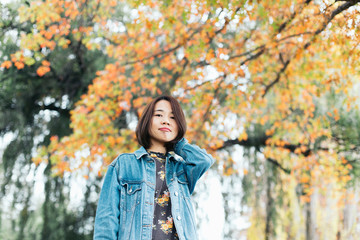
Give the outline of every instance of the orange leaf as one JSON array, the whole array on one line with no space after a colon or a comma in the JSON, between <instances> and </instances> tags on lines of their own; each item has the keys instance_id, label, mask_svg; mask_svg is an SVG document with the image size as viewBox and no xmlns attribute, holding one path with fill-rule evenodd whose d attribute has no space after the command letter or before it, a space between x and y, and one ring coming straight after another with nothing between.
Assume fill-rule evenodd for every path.
<instances>
[{"instance_id":1,"label":"orange leaf","mask_svg":"<svg viewBox=\"0 0 360 240\"><path fill-rule=\"evenodd\" d=\"M10 61L4 61L1 65L0 67L3 68L7 68L8 69L12 66L12 62Z\"/></svg>"},{"instance_id":2,"label":"orange leaf","mask_svg":"<svg viewBox=\"0 0 360 240\"><path fill-rule=\"evenodd\" d=\"M43 60L42 63L43 66L45 66L49 67L51 65L49 61L45 60Z\"/></svg>"},{"instance_id":3,"label":"orange leaf","mask_svg":"<svg viewBox=\"0 0 360 240\"><path fill-rule=\"evenodd\" d=\"M350 164L348 164L345 166L349 169L352 169L354 167Z\"/></svg>"},{"instance_id":4,"label":"orange leaf","mask_svg":"<svg viewBox=\"0 0 360 240\"><path fill-rule=\"evenodd\" d=\"M115 138L113 136L109 136L108 139L108 141L111 147L114 147L116 142Z\"/></svg>"},{"instance_id":5,"label":"orange leaf","mask_svg":"<svg viewBox=\"0 0 360 240\"><path fill-rule=\"evenodd\" d=\"M54 142L52 141L58 141L58 136L55 135L50 137L50 141Z\"/></svg>"},{"instance_id":6,"label":"orange leaf","mask_svg":"<svg viewBox=\"0 0 360 240\"><path fill-rule=\"evenodd\" d=\"M303 175L300 180L301 183L308 183L310 181L310 177L307 175Z\"/></svg>"},{"instance_id":7,"label":"orange leaf","mask_svg":"<svg viewBox=\"0 0 360 240\"><path fill-rule=\"evenodd\" d=\"M42 77L43 76L48 72L50 71L50 68L47 66L40 66L37 70L37 72L38 76Z\"/></svg>"},{"instance_id":8,"label":"orange leaf","mask_svg":"<svg viewBox=\"0 0 360 240\"><path fill-rule=\"evenodd\" d=\"M15 61L15 65L17 68L17 69L21 70L20 69L24 68L24 63L22 62L17 61L16 63Z\"/></svg>"}]
</instances>

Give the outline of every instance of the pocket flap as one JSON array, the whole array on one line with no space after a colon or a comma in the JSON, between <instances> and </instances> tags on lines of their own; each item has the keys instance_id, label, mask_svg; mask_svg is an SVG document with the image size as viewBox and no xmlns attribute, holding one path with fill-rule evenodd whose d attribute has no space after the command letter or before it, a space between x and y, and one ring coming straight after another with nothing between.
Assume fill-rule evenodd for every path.
<instances>
[{"instance_id":1,"label":"pocket flap","mask_svg":"<svg viewBox=\"0 0 360 240\"><path fill-rule=\"evenodd\" d=\"M185 172L181 171L183 172L178 173L177 175L177 179L179 183L184 184L188 184L188 182Z\"/></svg>"},{"instance_id":2,"label":"pocket flap","mask_svg":"<svg viewBox=\"0 0 360 240\"><path fill-rule=\"evenodd\" d=\"M127 182L123 181L122 183L121 181L121 184L125 189L128 195L131 195L136 193L136 192L141 190L141 183L135 183Z\"/></svg>"}]
</instances>

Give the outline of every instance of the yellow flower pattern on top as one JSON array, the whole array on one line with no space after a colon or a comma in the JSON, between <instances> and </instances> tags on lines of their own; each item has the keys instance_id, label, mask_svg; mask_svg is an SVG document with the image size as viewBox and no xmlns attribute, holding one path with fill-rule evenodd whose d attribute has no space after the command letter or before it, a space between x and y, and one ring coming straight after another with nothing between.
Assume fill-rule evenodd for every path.
<instances>
[{"instance_id":1,"label":"yellow flower pattern on top","mask_svg":"<svg viewBox=\"0 0 360 240\"><path fill-rule=\"evenodd\" d=\"M158 174L161 180L164 181L165 179L165 171L159 171Z\"/></svg>"},{"instance_id":2,"label":"yellow flower pattern on top","mask_svg":"<svg viewBox=\"0 0 360 240\"><path fill-rule=\"evenodd\" d=\"M154 201L154 207L153 226L152 239L155 240L161 239L162 240L177 240L179 239L173 220L171 209L171 202L170 193L166 184L165 178L166 176L165 171L166 173L166 158L165 154L153 152L149 152L150 157L151 157L155 160L156 168L156 181Z\"/></svg>"},{"instance_id":3,"label":"yellow flower pattern on top","mask_svg":"<svg viewBox=\"0 0 360 240\"><path fill-rule=\"evenodd\" d=\"M169 198L170 200L170 195L169 191L165 191L163 195L160 196L162 197L156 198L155 197L155 202L162 207L167 206L168 206Z\"/></svg>"},{"instance_id":4,"label":"yellow flower pattern on top","mask_svg":"<svg viewBox=\"0 0 360 240\"><path fill-rule=\"evenodd\" d=\"M166 234L171 233L173 228L173 219L172 217L168 217L166 221L162 220L160 220L158 221L161 226L161 230Z\"/></svg>"}]
</instances>

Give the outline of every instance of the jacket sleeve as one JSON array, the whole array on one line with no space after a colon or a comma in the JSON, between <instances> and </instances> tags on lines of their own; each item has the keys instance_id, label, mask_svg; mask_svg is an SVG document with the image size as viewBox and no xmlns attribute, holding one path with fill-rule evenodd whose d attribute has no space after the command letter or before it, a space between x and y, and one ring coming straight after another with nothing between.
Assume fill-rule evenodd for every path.
<instances>
[{"instance_id":1,"label":"jacket sleeve","mask_svg":"<svg viewBox=\"0 0 360 240\"><path fill-rule=\"evenodd\" d=\"M196 183L201 176L210 168L215 161L211 155L207 153L204 149L200 149L197 145L189 144L187 140L184 138L174 145L174 152L178 155L182 157L184 161L184 168L188 181L190 194L192 194L194 190Z\"/></svg>"},{"instance_id":2,"label":"jacket sleeve","mask_svg":"<svg viewBox=\"0 0 360 240\"><path fill-rule=\"evenodd\" d=\"M108 169L105 177L97 207L94 229L94 240L115 240L118 238L119 224L120 212L119 205L121 190L118 178L118 174L117 170L116 165L111 164Z\"/></svg>"}]
</instances>

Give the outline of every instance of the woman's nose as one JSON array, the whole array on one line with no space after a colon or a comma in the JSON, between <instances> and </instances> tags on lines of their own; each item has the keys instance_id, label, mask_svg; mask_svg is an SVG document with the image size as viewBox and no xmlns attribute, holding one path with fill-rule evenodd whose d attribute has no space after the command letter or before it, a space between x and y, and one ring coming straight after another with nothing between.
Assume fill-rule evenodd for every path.
<instances>
[{"instance_id":1,"label":"woman's nose","mask_svg":"<svg viewBox=\"0 0 360 240\"><path fill-rule=\"evenodd\" d=\"M165 117L162 121L162 124L166 124L169 125L169 120L166 118Z\"/></svg>"}]
</instances>

